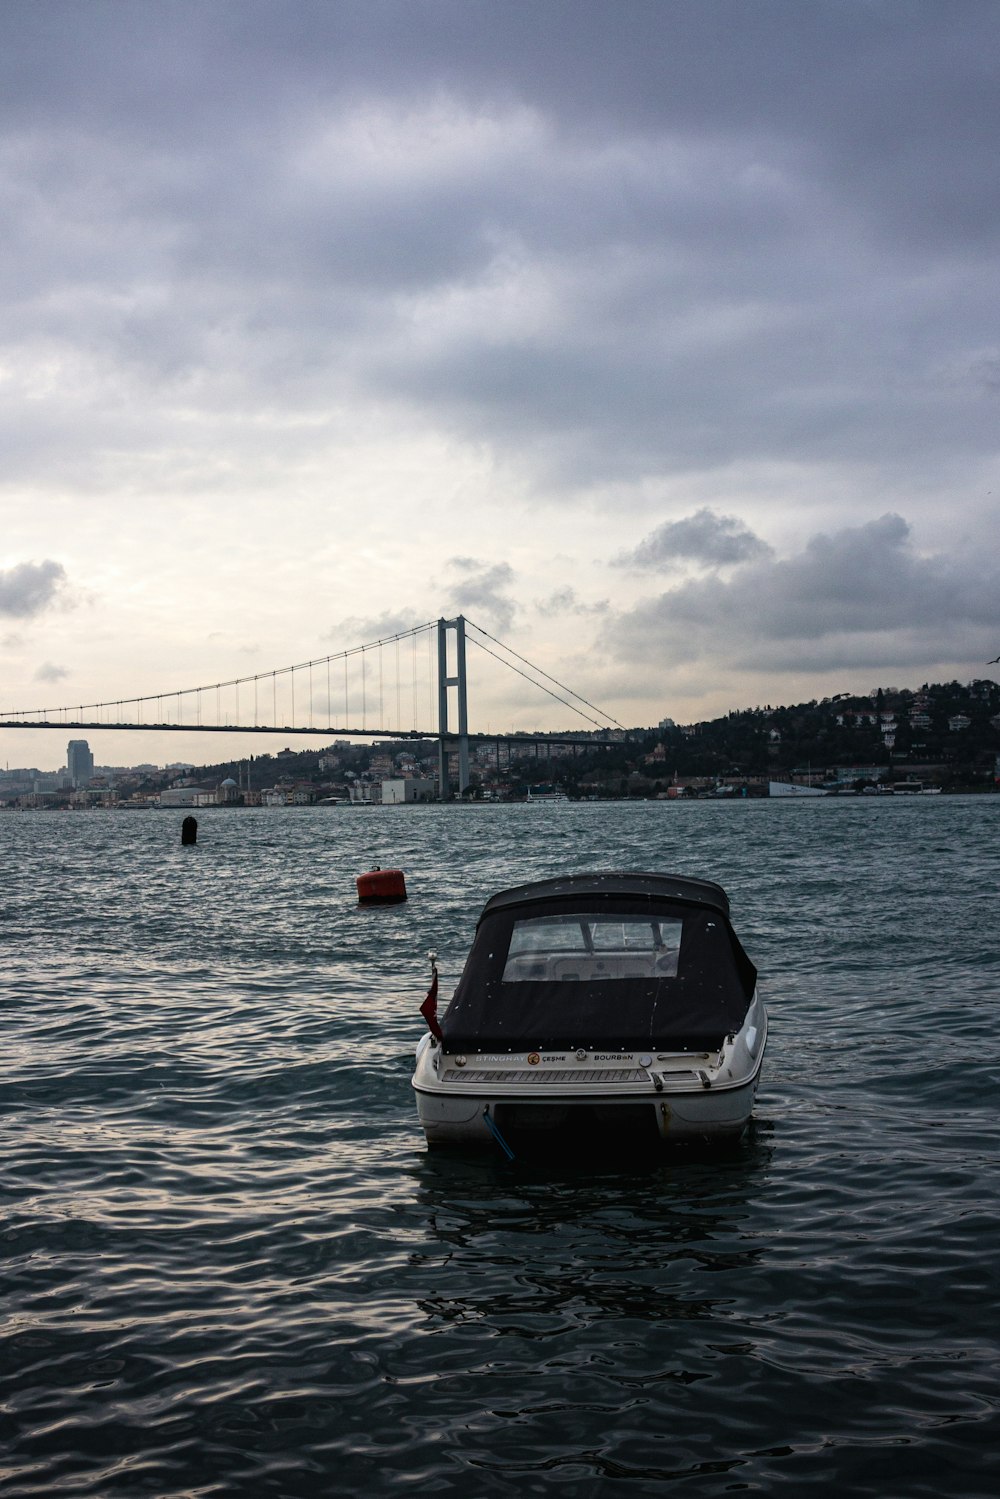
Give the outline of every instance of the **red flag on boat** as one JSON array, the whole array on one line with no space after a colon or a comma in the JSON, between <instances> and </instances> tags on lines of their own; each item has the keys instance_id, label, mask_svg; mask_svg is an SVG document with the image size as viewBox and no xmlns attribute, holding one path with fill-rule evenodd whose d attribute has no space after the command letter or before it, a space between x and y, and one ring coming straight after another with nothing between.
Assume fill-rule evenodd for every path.
<instances>
[{"instance_id":1,"label":"red flag on boat","mask_svg":"<svg viewBox=\"0 0 1000 1499\"><path fill-rule=\"evenodd\" d=\"M439 1041L443 1040L443 1034L437 1019L438 974L436 966L433 971L432 983L425 999L419 1010L425 1020L432 1035Z\"/></svg>"}]
</instances>

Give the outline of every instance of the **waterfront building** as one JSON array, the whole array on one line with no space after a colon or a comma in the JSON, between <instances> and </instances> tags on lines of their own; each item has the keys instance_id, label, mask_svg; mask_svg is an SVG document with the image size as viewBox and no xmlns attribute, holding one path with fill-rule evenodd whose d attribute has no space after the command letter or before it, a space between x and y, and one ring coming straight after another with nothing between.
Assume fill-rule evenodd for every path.
<instances>
[{"instance_id":1,"label":"waterfront building","mask_svg":"<svg viewBox=\"0 0 1000 1499\"><path fill-rule=\"evenodd\" d=\"M67 767L68 775L74 789L85 787L94 773L94 759L87 740L70 740L67 749Z\"/></svg>"},{"instance_id":2,"label":"waterfront building","mask_svg":"<svg viewBox=\"0 0 1000 1499\"><path fill-rule=\"evenodd\" d=\"M162 790L159 794L159 806L166 808L171 807L175 808L179 807L188 808L193 807L196 803L197 788L190 786L177 786Z\"/></svg>"},{"instance_id":3,"label":"waterfront building","mask_svg":"<svg viewBox=\"0 0 1000 1499\"><path fill-rule=\"evenodd\" d=\"M381 798L383 805L392 805L417 802L428 802L436 799L438 790L436 781L418 777L384 778L381 783Z\"/></svg>"}]
</instances>

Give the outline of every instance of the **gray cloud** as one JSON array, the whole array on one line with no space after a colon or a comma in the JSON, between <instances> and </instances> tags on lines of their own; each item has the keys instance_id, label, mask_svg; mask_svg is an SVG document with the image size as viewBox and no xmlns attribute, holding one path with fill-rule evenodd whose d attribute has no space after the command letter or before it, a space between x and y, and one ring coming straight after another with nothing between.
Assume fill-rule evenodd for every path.
<instances>
[{"instance_id":1,"label":"gray cloud","mask_svg":"<svg viewBox=\"0 0 1000 1499\"><path fill-rule=\"evenodd\" d=\"M535 608L542 617L553 618L570 615L586 616L591 615L599 616L607 614L611 608L608 600L600 600L590 604L581 600L571 586L565 586L556 590L545 599L536 601Z\"/></svg>"},{"instance_id":2,"label":"gray cloud","mask_svg":"<svg viewBox=\"0 0 1000 1499\"><path fill-rule=\"evenodd\" d=\"M324 641L333 643L335 649L340 648L348 650L360 645L393 638L428 622L414 611L405 610L385 611L378 615L364 616L346 616L335 622L323 637Z\"/></svg>"},{"instance_id":3,"label":"gray cloud","mask_svg":"<svg viewBox=\"0 0 1000 1499\"><path fill-rule=\"evenodd\" d=\"M521 505L602 503L612 550L637 531L634 515L695 513L662 524L619 561L637 569L740 566L737 577L692 579L628 610L625 572L602 638L641 690L666 645L675 661L797 666L995 655L979 648L994 584L996 480L1000 347L997 51L1000 9L992 0L909 0L905 7L865 0L629 0L508 0L500 7L455 0L306 1L123 7L116 0L8 6L0 55L0 177L4 483L31 534L54 535L87 504L92 536L111 539L134 527L135 554L148 557L156 498L169 497L175 535L277 536L274 549L334 535L344 560L388 541L386 575L443 513L434 500L385 500L398 453L429 452L441 475L476 461L447 517L451 546L487 550L480 494L509 487ZM446 574L441 602L503 632L516 621L517 582L507 565L466 558ZM51 603L65 580L40 577L34 593L16 567L0 576L0 613L26 617ZM330 650L390 636L422 621L398 609L339 622ZM599 610L556 582L535 613L558 622ZM848 524L894 506L913 520L913 537L898 523ZM914 544L948 528L954 552L929 554ZM373 539L366 497L386 511ZM807 546L786 539L827 525ZM770 556L758 532L785 546Z\"/></svg>"},{"instance_id":4,"label":"gray cloud","mask_svg":"<svg viewBox=\"0 0 1000 1499\"><path fill-rule=\"evenodd\" d=\"M22 563L0 573L0 614L27 618L39 615L54 603L66 585L67 579L64 567L55 561L46 560L40 563Z\"/></svg>"},{"instance_id":5,"label":"gray cloud","mask_svg":"<svg viewBox=\"0 0 1000 1499\"><path fill-rule=\"evenodd\" d=\"M994 246L1000 222L994 148L1000 113L988 63L1000 45L1000 9L967 2L958 20L935 0L899 8L826 0L704 4L702 0L632 0L626 18L601 0L473 6L437 0L364 7L319 4L135 7L126 26L116 3L16 7L0 64L0 123L7 146L0 198L9 227L4 292L7 351L19 373L5 402L12 469L87 472L118 448L157 453L170 420L199 435L190 412L324 412L345 401L398 403L419 418L516 457L550 493L612 476L632 479L749 459L945 467L963 453L994 454L997 410L987 373L1000 355ZM60 367L67 383L40 406L36 383ZM146 399L122 402L122 382Z\"/></svg>"},{"instance_id":6,"label":"gray cloud","mask_svg":"<svg viewBox=\"0 0 1000 1499\"><path fill-rule=\"evenodd\" d=\"M669 570L687 561L709 566L731 565L770 555L773 549L736 517L717 513L706 506L677 521L665 522L648 535L632 551L623 552L613 559L613 565L644 569Z\"/></svg>"},{"instance_id":7,"label":"gray cloud","mask_svg":"<svg viewBox=\"0 0 1000 1499\"><path fill-rule=\"evenodd\" d=\"M472 615L504 633L512 627L516 611L514 602L508 591L515 579L513 569L506 563L492 564L467 557L454 557L448 560L448 568L462 574L459 581L450 585L447 590L450 606L460 613Z\"/></svg>"},{"instance_id":8,"label":"gray cloud","mask_svg":"<svg viewBox=\"0 0 1000 1499\"><path fill-rule=\"evenodd\" d=\"M34 680L42 682L55 683L63 680L70 675L68 669L51 663L45 662L38 667L34 674Z\"/></svg>"},{"instance_id":9,"label":"gray cloud","mask_svg":"<svg viewBox=\"0 0 1000 1499\"><path fill-rule=\"evenodd\" d=\"M749 563L728 580L717 575L688 580L622 613L604 632L603 643L613 656L624 661L721 663L739 668L799 671L981 658L984 646L997 635L1000 582L995 564L983 556L920 555L913 545L907 522L896 514L866 524L812 537L800 553L787 559L765 558Z\"/></svg>"}]
</instances>

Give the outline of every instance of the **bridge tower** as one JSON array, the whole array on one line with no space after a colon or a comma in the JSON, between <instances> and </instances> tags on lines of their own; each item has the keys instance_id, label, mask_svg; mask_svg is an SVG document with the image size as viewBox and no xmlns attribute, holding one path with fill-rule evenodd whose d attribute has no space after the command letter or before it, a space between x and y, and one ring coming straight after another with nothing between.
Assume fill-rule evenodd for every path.
<instances>
[{"instance_id":1,"label":"bridge tower","mask_svg":"<svg viewBox=\"0 0 1000 1499\"><path fill-rule=\"evenodd\" d=\"M449 688L457 688L457 724L459 767L459 796L463 795L469 786L469 754L465 617L460 615L450 620L438 619L438 729L439 751L439 797L447 801L450 792L448 772L449 740L455 738L449 728ZM454 675L449 674L449 631L454 633Z\"/></svg>"}]
</instances>

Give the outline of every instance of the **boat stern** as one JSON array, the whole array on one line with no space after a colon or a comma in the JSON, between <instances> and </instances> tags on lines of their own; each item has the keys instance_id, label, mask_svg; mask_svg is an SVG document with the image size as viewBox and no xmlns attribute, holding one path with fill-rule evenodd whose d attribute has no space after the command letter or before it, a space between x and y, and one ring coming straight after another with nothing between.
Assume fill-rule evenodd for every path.
<instances>
[{"instance_id":1,"label":"boat stern","mask_svg":"<svg viewBox=\"0 0 1000 1499\"><path fill-rule=\"evenodd\" d=\"M767 1020L763 1002L755 995L743 1026L713 1051L687 1051L564 1049L511 1052L452 1053L429 1034L418 1045L413 1079L418 1115L429 1145L494 1145L498 1136L551 1137L559 1133L617 1134L622 1131L659 1142L732 1137L740 1134L750 1117L759 1080L767 1031Z\"/></svg>"}]
</instances>

